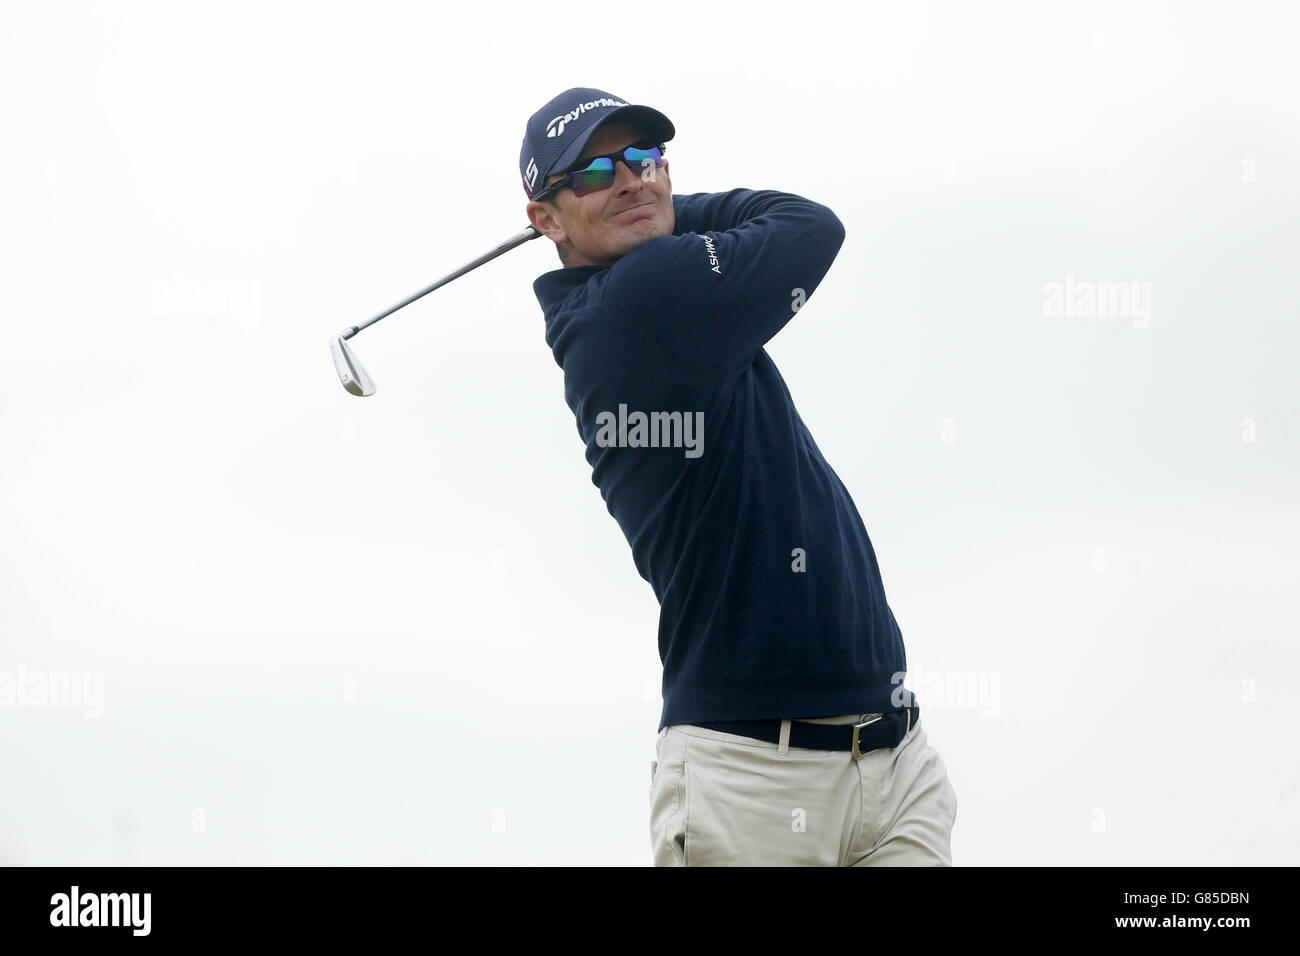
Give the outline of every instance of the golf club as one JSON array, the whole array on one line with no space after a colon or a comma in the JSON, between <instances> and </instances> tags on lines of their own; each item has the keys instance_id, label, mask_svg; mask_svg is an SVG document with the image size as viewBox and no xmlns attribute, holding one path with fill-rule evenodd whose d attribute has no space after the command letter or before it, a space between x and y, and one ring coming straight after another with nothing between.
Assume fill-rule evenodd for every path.
<instances>
[{"instance_id":1,"label":"golf club","mask_svg":"<svg viewBox=\"0 0 1300 956\"><path fill-rule=\"evenodd\" d=\"M360 331L436 289L523 243L543 234L530 224L523 231L512 236L484 254L469 262L397 304L360 324L349 327L331 341L331 354L341 382L346 390L353 395L366 396L373 395L376 389L374 382L359 361L347 341Z\"/></svg>"}]
</instances>

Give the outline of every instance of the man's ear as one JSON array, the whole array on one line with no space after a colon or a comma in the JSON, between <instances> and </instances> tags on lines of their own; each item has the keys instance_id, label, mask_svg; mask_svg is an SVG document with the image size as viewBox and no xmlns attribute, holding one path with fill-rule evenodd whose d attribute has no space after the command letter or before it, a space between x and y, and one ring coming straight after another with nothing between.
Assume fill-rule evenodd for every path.
<instances>
[{"instance_id":1,"label":"man's ear","mask_svg":"<svg viewBox=\"0 0 1300 956\"><path fill-rule=\"evenodd\" d=\"M548 203L534 201L529 203L525 209L532 225L545 235L551 238L558 244L563 243L567 237L564 229L560 224L557 217L557 210Z\"/></svg>"}]
</instances>

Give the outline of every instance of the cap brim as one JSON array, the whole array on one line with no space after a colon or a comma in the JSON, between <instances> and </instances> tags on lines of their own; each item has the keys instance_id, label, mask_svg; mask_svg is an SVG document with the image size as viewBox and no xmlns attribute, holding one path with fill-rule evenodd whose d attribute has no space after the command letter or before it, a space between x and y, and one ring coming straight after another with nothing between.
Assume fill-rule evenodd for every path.
<instances>
[{"instance_id":1,"label":"cap brim","mask_svg":"<svg viewBox=\"0 0 1300 956\"><path fill-rule=\"evenodd\" d=\"M610 112L582 134L564 151L543 179L564 171L577 162L590 139L601 126L611 122L626 123L640 127L648 138L658 143L665 143L675 136L675 127L664 114L650 107L638 105L629 105Z\"/></svg>"}]
</instances>

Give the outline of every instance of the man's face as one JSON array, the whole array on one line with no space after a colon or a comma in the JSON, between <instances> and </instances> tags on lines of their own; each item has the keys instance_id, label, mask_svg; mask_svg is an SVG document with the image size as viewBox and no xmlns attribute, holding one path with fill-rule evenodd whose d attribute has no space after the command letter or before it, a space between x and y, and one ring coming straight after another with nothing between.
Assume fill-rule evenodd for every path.
<instances>
[{"instance_id":1,"label":"man's face","mask_svg":"<svg viewBox=\"0 0 1300 956\"><path fill-rule=\"evenodd\" d=\"M648 167L634 171L624 162L615 162L615 180L609 188L578 196L566 186L556 194L559 210L545 202L528 202L527 212L533 225L563 247L567 244L567 266L593 265L609 266L624 255L656 236L672 234L676 222L666 159L661 167ZM639 128L625 123L610 123L599 127L587 144L574 167L598 155L608 154L647 138ZM567 179L562 175L552 175L547 183Z\"/></svg>"}]
</instances>

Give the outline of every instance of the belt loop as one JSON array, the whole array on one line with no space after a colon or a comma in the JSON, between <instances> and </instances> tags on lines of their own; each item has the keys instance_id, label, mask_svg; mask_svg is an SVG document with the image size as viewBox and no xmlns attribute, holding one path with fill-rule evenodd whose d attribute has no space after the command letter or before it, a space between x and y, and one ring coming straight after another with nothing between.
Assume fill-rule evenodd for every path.
<instances>
[{"instance_id":1,"label":"belt loop","mask_svg":"<svg viewBox=\"0 0 1300 956\"><path fill-rule=\"evenodd\" d=\"M788 755L789 749L789 742L792 724L792 719L783 719L781 722L780 736L778 746L778 756L784 756Z\"/></svg>"}]
</instances>

